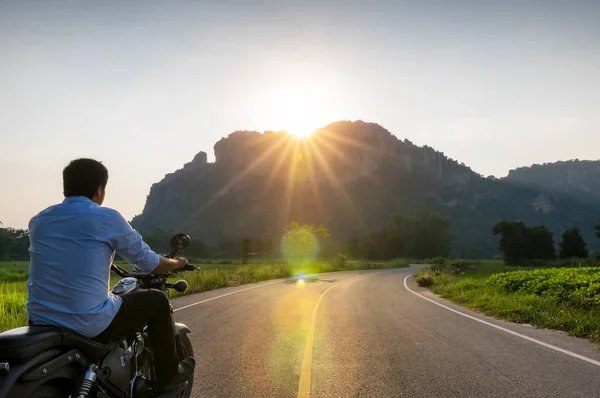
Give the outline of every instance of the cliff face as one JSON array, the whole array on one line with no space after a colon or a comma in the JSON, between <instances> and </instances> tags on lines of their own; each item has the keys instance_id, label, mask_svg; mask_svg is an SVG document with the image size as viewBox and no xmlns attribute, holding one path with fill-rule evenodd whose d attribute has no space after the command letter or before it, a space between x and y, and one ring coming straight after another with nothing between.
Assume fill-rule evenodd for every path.
<instances>
[{"instance_id":1,"label":"cliff face","mask_svg":"<svg viewBox=\"0 0 600 398\"><path fill-rule=\"evenodd\" d=\"M528 167L522 167L515 170L511 170L506 178L508 181L537 187L546 190L556 192L582 196L592 200L600 200L600 161L586 161L573 160L539 165L538 164Z\"/></svg>"},{"instance_id":2,"label":"cliff face","mask_svg":"<svg viewBox=\"0 0 600 398\"><path fill-rule=\"evenodd\" d=\"M376 123L337 122L318 130L307 140L298 140L282 132L269 132L236 131L215 144L215 163L208 163L206 153L201 152L189 163L152 186L143 212L131 222L136 229L145 230L157 227L178 229L216 244L221 236L277 236L290 221L324 225L339 242L382 228L392 212L410 212L420 204L426 204L441 213L452 217L456 236L453 247L455 255L476 256L490 255L496 252L497 240L491 234L492 225L503 219L514 219L545 224L557 233L571 224L578 224L586 234L590 234L585 223L597 209L591 205L580 206L569 197L525 184L514 184L509 180L485 179L467 167L426 146L419 147L406 140L401 140ZM600 214L599 209L592 219Z\"/></svg>"}]
</instances>

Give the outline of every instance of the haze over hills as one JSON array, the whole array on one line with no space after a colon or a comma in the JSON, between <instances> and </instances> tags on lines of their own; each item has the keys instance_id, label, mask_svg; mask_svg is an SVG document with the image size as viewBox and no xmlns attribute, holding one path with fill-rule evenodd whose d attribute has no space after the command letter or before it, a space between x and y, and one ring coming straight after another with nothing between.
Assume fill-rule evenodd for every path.
<instances>
[{"instance_id":1,"label":"haze over hills","mask_svg":"<svg viewBox=\"0 0 600 398\"><path fill-rule=\"evenodd\" d=\"M343 121L334 123L316 131L310 139L299 140L283 132L236 131L214 145L215 163L207 163L207 153L201 152L181 169L169 174L151 187L143 212L132 220L132 225L142 232L157 227L181 230L215 245L224 237L243 237L280 236L283 227L291 221L321 225L329 229L333 239L340 243L381 229L393 212L412 214L421 204L452 218L455 237L452 243L452 255L468 257L488 257L497 253L497 238L491 234L492 225L502 220L520 220L528 224L542 224L551 229L557 242L563 230L573 225L580 226L591 250L598 246L593 227L600 216L600 202L588 200L594 196L600 199L600 166L590 166L580 172L567 172L566 185L551 185L548 181L557 182L551 165L548 172L535 167L516 170L503 179L485 178L464 165L427 146L416 146L406 139L401 140L379 125L373 123ZM586 198L580 198L579 191L587 194Z\"/></svg>"},{"instance_id":2,"label":"haze over hills","mask_svg":"<svg viewBox=\"0 0 600 398\"><path fill-rule=\"evenodd\" d=\"M586 199L592 201L600 201L600 160L580 160L577 159L568 161L561 161L553 163L535 164L529 167L521 167L515 170L511 170L506 178L509 181L538 187L542 189L554 192L575 195L582 199Z\"/></svg>"}]
</instances>

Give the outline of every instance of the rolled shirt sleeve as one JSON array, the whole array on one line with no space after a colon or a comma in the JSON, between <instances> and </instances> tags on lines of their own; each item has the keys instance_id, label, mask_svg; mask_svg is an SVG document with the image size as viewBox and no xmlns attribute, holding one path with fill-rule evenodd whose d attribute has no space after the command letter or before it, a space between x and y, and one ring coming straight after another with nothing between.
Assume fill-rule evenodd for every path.
<instances>
[{"instance_id":1,"label":"rolled shirt sleeve","mask_svg":"<svg viewBox=\"0 0 600 398\"><path fill-rule=\"evenodd\" d=\"M159 265L160 259L158 254L151 250L149 246L144 242L142 237L119 213L115 211L108 221L108 242L113 249L119 255L126 261L131 264L135 264L140 271L151 273Z\"/></svg>"}]
</instances>

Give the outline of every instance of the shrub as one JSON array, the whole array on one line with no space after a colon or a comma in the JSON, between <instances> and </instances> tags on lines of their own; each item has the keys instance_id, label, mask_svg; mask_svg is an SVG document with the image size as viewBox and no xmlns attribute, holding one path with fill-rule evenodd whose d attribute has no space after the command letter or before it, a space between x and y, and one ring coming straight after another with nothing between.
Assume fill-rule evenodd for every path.
<instances>
[{"instance_id":1,"label":"shrub","mask_svg":"<svg viewBox=\"0 0 600 398\"><path fill-rule=\"evenodd\" d=\"M435 280L434 276L428 273L421 273L423 274L415 275L414 281L415 280L419 286L424 287L430 287L434 285L435 281Z\"/></svg>"},{"instance_id":2,"label":"shrub","mask_svg":"<svg viewBox=\"0 0 600 398\"><path fill-rule=\"evenodd\" d=\"M523 270L501 273L490 276L486 281L488 285L500 288L509 292L515 292L528 293L555 298L561 301L588 308L600 304L600 267L577 267L575 268L556 268L532 270Z\"/></svg>"},{"instance_id":3,"label":"shrub","mask_svg":"<svg viewBox=\"0 0 600 398\"><path fill-rule=\"evenodd\" d=\"M346 267L347 257L340 253L338 253L334 258L332 262L334 266L338 268L343 269Z\"/></svg>"}]
</instances>

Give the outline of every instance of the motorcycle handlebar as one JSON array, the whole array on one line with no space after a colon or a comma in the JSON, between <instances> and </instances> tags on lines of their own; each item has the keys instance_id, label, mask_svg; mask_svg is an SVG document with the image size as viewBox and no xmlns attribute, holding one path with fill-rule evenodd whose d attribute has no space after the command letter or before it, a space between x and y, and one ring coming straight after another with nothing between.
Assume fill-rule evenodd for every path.
<instances>
[{"instance_id":1,"label":"motorcycle handlebar","mask_svg":"<svg viewBox=\"0 0 600 398\"><path fill-rule=\"evenodd\" d=\"M135 272L129 272L119 267L112 263L111 269L119 276L123 278L132 277L137 279L145 277L150 275L150 274ZM161 274L167 276L178 272L191 271L195 271L201 268L189 263L179 270L167 273Z\"/></svg>"},{"instance_id":2,"label":"motorcycle handlebar","mask_svg":"<svg viewBox=\"0 0 600 398\"><path fill-rule=\"evenodd\" d=\"M193 271L197 270L197 267L192 264L188 263L180 270L183 271Z\"/></svg>"}]
</instances>

